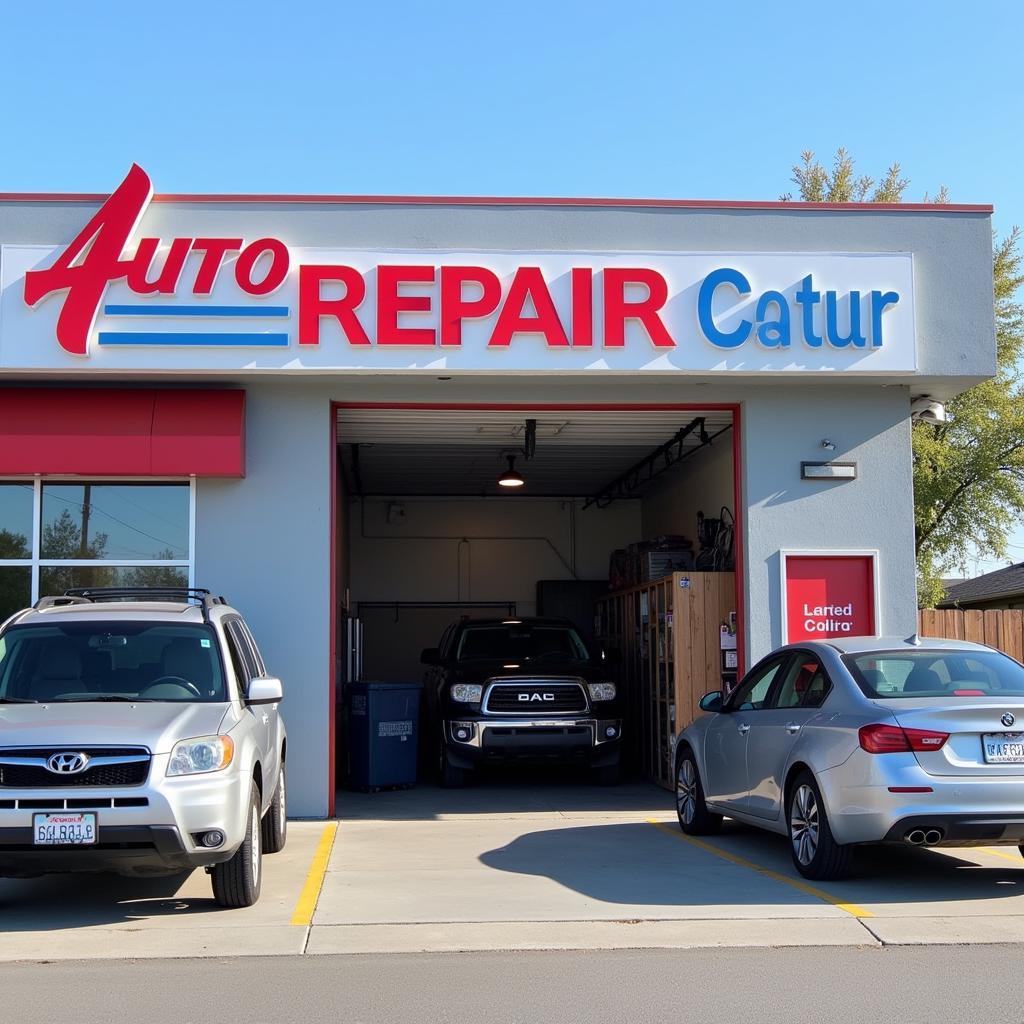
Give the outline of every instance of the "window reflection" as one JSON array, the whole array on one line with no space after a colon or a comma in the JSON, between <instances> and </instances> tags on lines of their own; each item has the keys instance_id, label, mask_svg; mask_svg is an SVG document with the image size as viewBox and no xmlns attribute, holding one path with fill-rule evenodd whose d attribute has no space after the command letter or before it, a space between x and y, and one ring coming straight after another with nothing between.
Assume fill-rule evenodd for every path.
<instances>
[{"instance_id":1,"label":"window reflection","mask_svg":"<svg viewBox=\"0 0 1024 1024\"><path fill-rule=\"evenodd\" d=\"M31 558L32 517L33 513L33 484L27 482L0 484L0 559Z\"/></svg>"},{"instance_id":2,"label":"window reflection","mask_svg":"<svg viewBox=\"0 0 1024 1024\"><path fill-rule=\"evenodd\" d=\"M108 566L67 566L47 567L40 567L40 596L61 595L66 589L84 587L158 587L163 586L184 587L188 585L188 570L183 567L143 566L116 567Z\"/></svg>"},{"instance_id":3,"label":"window reflection","mask_svg":"<svg viewBox=\"0 0 1024 1024\"><path fill-rule=\"evenodd\" d=\"M46 484L42 496L42 559L135 559L188 560L189 489L187 484Z\"/></svg>"},{"instance_id":4,"label":"window reflection","mask_svg":"<svg viewBox=\"0 0 1024 1024\"><path fill-rule=\"evenodd\" d=\"M0 622L4 621L9 616L31 604L31 567L10 567L0 566Z\"/></svg>"}]
</instances>

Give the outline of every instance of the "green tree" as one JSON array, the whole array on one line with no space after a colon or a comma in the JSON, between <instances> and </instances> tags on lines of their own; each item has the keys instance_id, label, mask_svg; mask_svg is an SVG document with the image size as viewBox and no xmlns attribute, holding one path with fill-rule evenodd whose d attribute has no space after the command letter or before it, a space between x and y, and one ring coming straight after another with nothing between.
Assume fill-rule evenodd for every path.
<instances>
[{"instance_id":1,"label":"green tree","mask_svg":"<svg viewBox=\"0 0 1024 1024\"><path fill-rule=\"evenodd\" d=\"M1024 279L1017 227L1003 239L994 239L993 262L997 357L997 376L947 402L948 422L941 424L914 423L912 430L915 525L919 604L930 607L943 597L942 576L953 570L965 570L971 553L998 558L1006 558L1008 534L1024 515L1024 375L1020 366L1024 348L1024 307L1016 298ZM866 175L858 176L847 150L838 149L831 170L822 165L809 150L801 154L801 162L792 169L800 200L811 202L900 202L910 182L894 162L878 182ZM945 185L926 201L941 203L950 201Z\"/></svg>"},{"instance_id":2,"label":"green tree","mask_svg":"<svg viewBox=\"0 0 1024 1024\"><path fill-rule=\"evenodd\" d=\"M44 525L42 539L42 557L49 559L99 559L105 556L108 537L106 533L96 533L83 545L82 527L71 515L66 508L54 521Z\"/></svg>"}]
</instances>

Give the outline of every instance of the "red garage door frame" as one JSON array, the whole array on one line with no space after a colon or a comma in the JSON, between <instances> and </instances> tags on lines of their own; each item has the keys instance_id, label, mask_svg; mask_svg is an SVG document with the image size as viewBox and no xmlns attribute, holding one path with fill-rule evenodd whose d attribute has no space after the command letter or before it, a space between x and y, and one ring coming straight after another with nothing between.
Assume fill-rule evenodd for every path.
<instances>
[{"instance_id":1,"label":"red garage door frame","mask_svg":"<svg viewBox=\"0 0 1024 1024\"><path fill-rule=\"evenodd\" d=\"M337 415L341 409L443 411L579 412L708 411L729 411L733 419L732 441L735 531L734 535L738 673L741 678L746 668L744 538L742 471L742 406L734 403L445 403L419 402L357 402L331 401L328 431L331 492L329 506L330 549L329 668L328 817L334 817L336 812L336 725L337 673L336 669L338 584L337 579L337 494L338 478L337 455Z\"/></svg>"}]
</instances>

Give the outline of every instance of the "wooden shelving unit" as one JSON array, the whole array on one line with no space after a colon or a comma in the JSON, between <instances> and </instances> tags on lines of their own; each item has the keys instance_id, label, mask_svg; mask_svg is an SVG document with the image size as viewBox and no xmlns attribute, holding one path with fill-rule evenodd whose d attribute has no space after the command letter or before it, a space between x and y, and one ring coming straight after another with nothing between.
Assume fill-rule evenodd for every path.
<instances>
[{"instance_id":1,"label":"wooden shelving unit","mask_svg":"<svg viewBox=\"0 0 1024 1024\"><path fill-rule=\"evenodd\" d=\"M610 593L599 601L596 610L597 631L604 647L620 650L619 683L625 693L627 721L623 740L627 762L639 766L648 778L670 789L675 786L672 750L675 736L698 714L698 702L704 693L721 687L720 627L735 609L735 573L678 572L658 580Z\"/></svg>"}]
</instances>

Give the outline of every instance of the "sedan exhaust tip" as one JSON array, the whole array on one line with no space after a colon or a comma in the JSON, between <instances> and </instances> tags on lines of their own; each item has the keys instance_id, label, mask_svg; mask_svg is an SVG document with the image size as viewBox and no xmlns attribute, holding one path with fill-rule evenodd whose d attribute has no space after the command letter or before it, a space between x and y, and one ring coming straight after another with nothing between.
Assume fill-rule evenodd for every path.
<instances>
[{"instance_id":1,"label":"sedan exhaust tip","mask_svg":"<svg viewBox=\"0 0 1024 1024\"><path fill-rule=\"evenodd\" d=\"M925 844L925 831L922 829L914 829L905 834L905 841L911 845L920 846Z\"/></svg>"},{"instance_id":2,"label":"sedan exhaust tip","mask_svg":"<svg viewBox=\"0 0 1024 1024\"><path fill-rule=\"evenodd\" d=\"M924 840L924 844L928 846L933 846L937 845L942 841L943 833L938 829L933 829L926 830Z\"/></svg>"}]
</instances>

